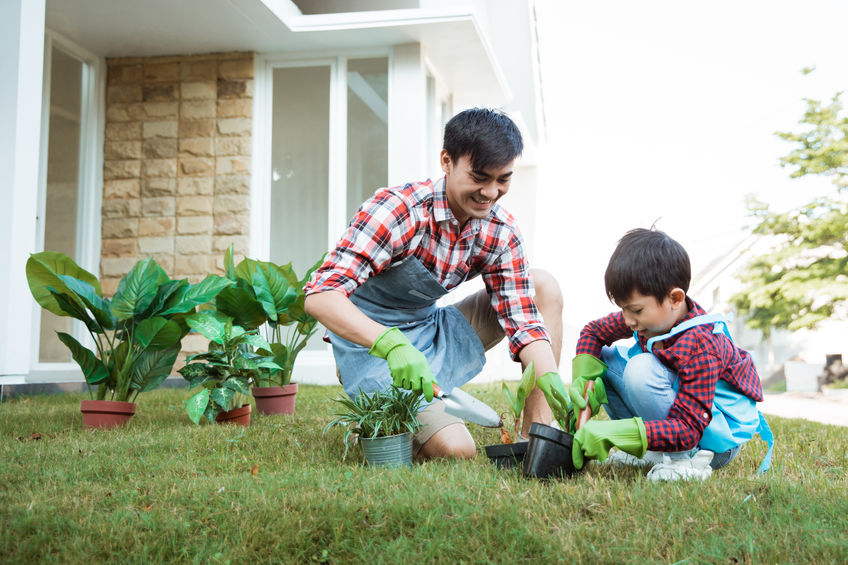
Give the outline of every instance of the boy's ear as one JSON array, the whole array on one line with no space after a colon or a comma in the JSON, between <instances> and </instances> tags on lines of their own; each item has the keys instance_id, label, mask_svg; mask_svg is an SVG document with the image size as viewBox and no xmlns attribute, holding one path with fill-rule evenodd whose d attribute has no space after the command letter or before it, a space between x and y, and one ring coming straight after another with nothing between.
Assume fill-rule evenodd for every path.
<instances>
[{"instance_id":1,"label":"boy's ear","mask_svg":"<svg viewBox=\"0 0 848 565\"><path fill-rule=\"evenodd\" d=\"M440 161L441 167L444 173L449 174L451 167L451 159L446 149L442 149L440 155Z\"/></svg>"},{"instance_id":2,"label":"boy's ear","mask_svg":"<svg viewBox=\"0 0 848 565\"><path fill-rule=\"evenodd\" d=\"M686 294L685 291L678 287L676 287L670 291L668 296L672 306L676 308L681 306L685 301Z\"/></svg>"}]
</instances>

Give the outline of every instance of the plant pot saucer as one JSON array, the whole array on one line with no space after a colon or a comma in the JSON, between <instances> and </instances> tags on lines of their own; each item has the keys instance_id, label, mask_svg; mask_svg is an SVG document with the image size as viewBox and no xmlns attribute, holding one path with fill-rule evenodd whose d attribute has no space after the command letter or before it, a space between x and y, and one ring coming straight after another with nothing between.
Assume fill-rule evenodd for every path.
<instances>
[{"instance_id":1,"label":"plant pot saucer","mask_svg":"<svg viewBox=\"0 0 848 565\"><path fill-rule=\"evenodd\" d=\"M506 444L497 444L485 446L485 452L490 461L494 463L498 469L508 469L522 466L524 458L528 448L528 441Z\"/></svg>"}]
</instances>

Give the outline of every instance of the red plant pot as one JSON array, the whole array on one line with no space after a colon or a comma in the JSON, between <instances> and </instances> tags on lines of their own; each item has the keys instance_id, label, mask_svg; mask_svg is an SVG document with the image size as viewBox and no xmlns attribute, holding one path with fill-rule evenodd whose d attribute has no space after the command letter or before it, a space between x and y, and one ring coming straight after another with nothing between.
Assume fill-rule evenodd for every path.
<instances>
[{"instance_id":1,"label":"red plant pot","mask_svg":"<svg viewBox=\"0 0 848 565\"><path fill-rule=\"evenodd\" d=\"M80 409L82 413L83 423L83 428L91 428L108 429L117 426L121 426L127 423L134 414L136 409L135 403L129 402L98 400L82 400Z\"/></svg>"},{"instance_id":2,"label":"red plant pot","mask_svg":"<svg viewBox=\"0 0 848 565\"><path fill-rule=\"evenodd\" d=\"M240 407L229 411L219 412L215 419L217 423L237 424L246 427L250 425L250 420L251 404L245 404Z\"/></svg>"},{"instance_id":3,"label":"red plant pot","mask_svg":"<svg viewBox=\"0 0 848 565\"><path fill-rule=\"evenodd\" d=\"M293 414L295 405L295 398L298 388L297 383L292 383L281 387L252 387L252 393L256 401L256 405L258 412L265 415L282 414Z\"/></svg>"}]
</instances>

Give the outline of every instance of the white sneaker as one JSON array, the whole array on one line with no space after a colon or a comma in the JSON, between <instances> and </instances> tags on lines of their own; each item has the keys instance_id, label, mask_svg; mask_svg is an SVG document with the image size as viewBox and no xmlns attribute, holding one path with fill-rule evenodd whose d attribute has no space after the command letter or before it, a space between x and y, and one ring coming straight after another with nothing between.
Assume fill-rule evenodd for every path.
<instances>
[{"instance_id":1,"label":"white sneaker","mask_svg":"<svg viewBox=\"0 0 848 565\"><path fill-rule=\"evenodd\" d=\"M699 450L690 457L672 458L667 454L663 454L663 461L652 468L647 475L648 480L655 481L693 480L706 480L712 473L712 469L710 466L714 453L708 450Z\"/></svg>"},{"instance_id":2,"label":"white sneaker","mask_svg":"<svg viewBox=\"0 0 848 565\"><path fill-rule=\"evenodd\" d=\"M616 467L628 466L645 467L649 466L652 467L663 462L663 453L655 451L647 450L642 458L638 458L623 451L617 450L610 454L605 463L610 464Z\"/></svg>"}]
</instances>

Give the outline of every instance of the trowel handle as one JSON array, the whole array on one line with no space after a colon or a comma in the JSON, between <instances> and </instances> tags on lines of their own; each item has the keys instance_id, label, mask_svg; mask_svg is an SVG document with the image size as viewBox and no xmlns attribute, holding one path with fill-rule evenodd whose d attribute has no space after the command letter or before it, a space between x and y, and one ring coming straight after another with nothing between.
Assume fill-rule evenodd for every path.
<instances>
[{"instance_id":1,"label":"trowel handle","mask_svg":"<svg viewBox=\"0 0 848 565\"><path fill-rule=\"evenodd\" d=\"M444 394L443 393L441 389L437 384L433 384L433 397L436 398L442 398Z\"/></svg>"},{"instance_id":2,"label":"trowel handle","mask_svg":"<svg viewBox=\"0 0 848 565\"><path fill-rule=\"evenodd\" d=\"M584 399L586 402L586 407L582 410L579 413L576 423L575 431L591 418L591 408L588 401L589 395L594 389L594 380L587 380L584 391Z\"/></svg>"}]
</instances>

